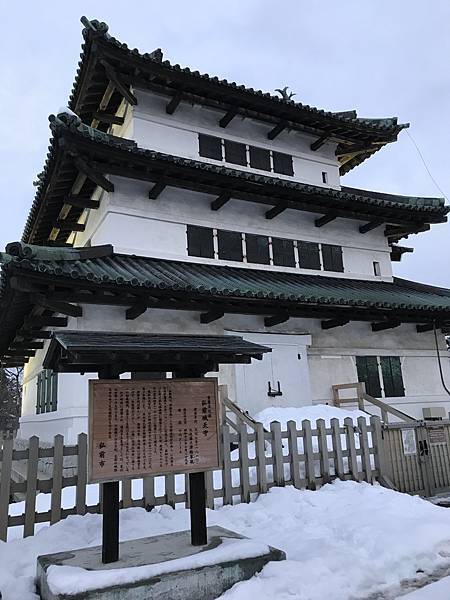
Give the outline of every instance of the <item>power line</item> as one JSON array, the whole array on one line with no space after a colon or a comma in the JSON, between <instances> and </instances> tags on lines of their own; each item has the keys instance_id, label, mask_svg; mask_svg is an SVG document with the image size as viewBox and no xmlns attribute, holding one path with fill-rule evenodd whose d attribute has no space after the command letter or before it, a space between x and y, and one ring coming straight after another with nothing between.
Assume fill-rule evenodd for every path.
<instances>
[{"instance_id":1,"label":"power line","mask_svg":"<svg viewBox=\"0 0 450 600\"><path fill-rule=\"evenodd\" d=\"M420 149L418 145L411 134L409 132L406 128L406 133L416 149L417 152L430 178L443 197L448 201L448 197L439 185L435 178L433 176L428 166Z\"/></svg>"}]
</instances>

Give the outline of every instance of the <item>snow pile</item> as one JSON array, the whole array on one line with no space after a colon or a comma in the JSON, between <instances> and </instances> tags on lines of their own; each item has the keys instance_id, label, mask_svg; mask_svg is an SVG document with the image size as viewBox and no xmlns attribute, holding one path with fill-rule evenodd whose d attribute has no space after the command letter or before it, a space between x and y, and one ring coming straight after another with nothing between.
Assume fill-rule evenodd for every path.
<instances>
[{"instance_id":1,"label":"snow pile","mask_svg":"<svg viewBox=\"0 0 450 600\"><path fill-rule=\"evenodd\" d=\"M344 419L348 417L352 418L356 426L358 417L365 417L368 422L370 415L359 410L345 409L340 408L323 404L300 407L269 407L254 415L255 420L262 423L266 429L270 429L270 423L274 421L279 421L283 430L287 429L287 422L290 420L295 421L299 430L303 420L309 420L313 424L319 419L324 419L327 427L329 427L332 418L337 418L343 426Z\"/></svg>"},{"instance_id":2,"label":"snow pile","mask_svg":"<svg viewBox=\"0 0 450 600\"><path fill-rule=\"evenodd\" d=\"M402 596L402 600L449 600L450 594L450 577L445 577L444 579L435 582L423 588Z\"/></svg>"},{"instance_id":3,"label":"snow pile","mask_svg":"<svg viewBox=\"0 0 450 600\"><path fill-rule=\"evenodd\" d=\"M450 566L450 511L420 499L363 483L337 481L314 492L297 490L292 487L274 488L254 503L223 507L215 511L208 511L208 523L236 531L256 541L279 548L287 553L287 560L280 563L270 563L260 574L249 581L238 584L224 595L224 600L241 600L256 597L260 600L310 600L363 598L378 591L397 590L401 580L424 576L437 568ZM4 600L29 600L35 596L31 593L37 555L101 544L101 517L97 515L71 516L52 526L43 528L33 537L0 544L0 587ZM149 513L137 508L121 510L121 540L161 534L189 528L189 513L186 509L173 510L168 507L162 507Z\"/></svg>"}]
</instances>

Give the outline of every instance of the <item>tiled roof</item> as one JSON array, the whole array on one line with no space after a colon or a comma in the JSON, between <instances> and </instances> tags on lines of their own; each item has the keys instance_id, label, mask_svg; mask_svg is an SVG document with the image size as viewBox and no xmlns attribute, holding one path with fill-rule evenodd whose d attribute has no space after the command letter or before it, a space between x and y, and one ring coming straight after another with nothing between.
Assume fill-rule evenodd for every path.
<instances>
[{"instance_id":1,"label":"tiled roof","mask_svg":"<svg viewBox=\"0 0 450 600\"><path fill-rule=\"evenodd\" d=\"M10 257L0 253L0 262L6 262L23 272L37 273L41 276L51 277L54 282L70 279L78 288L84 281L92 284L132 288L136 291L180 292L199 297L246 299L257 299L269 301L281 301L287 304L310 304L324 306L346 306L426 312L447 312L450 319L450 290L438 288L396 278L393 282L373 281L314 275L309 275L240 267L234 267L159 259L119 254L101 258L60 260L63 250L58 249L58 258L50 260L49 255L54 249L45 248L46 260L39 259L40 248L35 246L35 258Z\"/></svg>"}]
</instances>

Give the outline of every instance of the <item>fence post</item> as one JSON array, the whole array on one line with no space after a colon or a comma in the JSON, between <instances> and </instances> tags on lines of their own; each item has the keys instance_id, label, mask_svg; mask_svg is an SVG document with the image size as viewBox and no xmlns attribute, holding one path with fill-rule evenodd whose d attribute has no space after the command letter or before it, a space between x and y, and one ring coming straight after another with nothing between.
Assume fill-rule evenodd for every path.
<instances>
[{"instance_id":1,"label":"fence post","mask_svg":"<svg viewBox=\"0 0 450 600\"><path fill-rule=\"evenodd\" d=\"M257 474L259 493L266 493L268 488L267 487L266 459L265 450L265 435L264 428L262 423L257 423L255 430L256 438L255 442L255 446L257 462Z\"/></svg>"},{"instance_id":2,"label":"fence post","mask_svg":"<svg viewBox=\"0 0 450 600\"><path fill-rule=\"evenodd\" d=\"M230 451L230 431L228 425L223 425L221 429L222 433L223 457L222 482L223 492L223 504L228 505L233 503L232 488L232 475Z\"/></svg>"},{"instance_id":3,"label":"fence post","mask_svg":"<svg viewBox=\"0 0 450 600\"><path fill-rule=\"evenodd\" d=\"M53 468L51 500L51 510L50 523L51 525L61 520L62 479L63 473L64 451L64 437L61 435L56 435L54 438Z\"/></svg>"},{"instance_id":4,"label":"fence post","mask_svg":"<svg viewBox=\"0 0 450 600\"><path fill-rule=\"evenodd\" d=\"M165 487L165 491L166 503L173 508L175 508L175 497L174 499L175 491L175 474L168 474L164 476Z\"/></svg>"},{"instance_id":5,"label":"fence post","mask_svg":"<svg viewBox=\"0 0 450 600\"><path fill-rule=\"evenodd\" d=\"M340 429L340 421L336 418L332 418L330 422L331 424L333 449L334 457L335 475L341 479L344 479L344 471L343 458L341 438Z\"/></svg>"},{"instance_id":6,"label":"fence post","mask_svg":"<svg viewBox=\"0 0 450 600\"><path fill-rule=\"evenodd\" d=\"M239 430L240 475L241 498L241 502L250 503L249 477L249 469L248 446L247 424L241 424Z\"/></svg>"},{"instance_id":7,"label":"fence post","mask_svg":"<svg viewBox=\"0 0 450 600\"><path fill-rule=\"evenodd\" d=\"M206 501L206 507L210 509L214 509L214 490L213 471L206 471L205 474Z\"/></svg>"},{"instance_id":8,"label":"fence post","mask_svg":"<svg viewBox=\"0 0 450 600\"><path fill-rule=\"evenodd\" d=\"M318 419L316 422L318 443L318 447L320 455L320 468L322 479L323 484L329 483L330 479L330 473L329 454L325 420L323 419Z\"/></svg>"},{"instance_id":9,"label":"fence post","mask_svg":"<svg viewBox=\"0 0 450 600\"><path fill-rule=\"evenodd\" d=\"M122 503L122 508L128 508L132 506L132 479L128 478L121 481Z\"/></svg>"},{"instance_id":10,"label":"fence post","mask_svg":"<svg viewBox=\"0 0 450 600\"><path fill-rule=\"evenodd\" d=\"M278 486L285 486L282 446L281 435L281 424L276 421L270 423L270 428L272 435L272 447L273 467L273 471L274 483Z\"/></svg>"},{"instance_id":11,"label":"fence post","mask_svg":"<svg viewBox=\"0 0 450 600\"><path fill-rule=\"evenodd\" d=\"M379 417L373 416L370 419L372 434L372 438L374 449L374 457L375 467L378 472L378 478L380 479L388 475L386 467L385 458L385 451L383 438L382 434L381 423Z\"/></svg>"},{"instance_id":12,"label":"fence post","mask_svg":"<svg viewBox=\"0 0 450 600\"><path fill-rule=\"evenodd\" d=\"M3 442L2 457L0 479L0 540L7 542L8 519L9 509L11 476L14 439L5 439Z\"/></svg>"},{"instance_id":13,"label":"fence post","mask_svg":"<svg viewBox=\"0 0 450 600\"><path fill-rule=\"evenodd\" d=\"M368 483L372 483L373 481L371 464L370 455L370 449L368 437L367 424L365 417L361 416L362 417L358 417L358 426L360 431L359 440L360 438L361 458L362 466L365 478Z\"/></svg>"},{"instance_id":14,"label":"fence post","mask_svg":"<svg viewBox=\"0 0 450 600\"><path fill-rule=\"evenodd\" d=\"M303 437L303 441L305 460L305 474L306 478L307 488L311 490L315 490L316 488L315 472L314 457L312 441L311 422L308 420L303 420L302 423Z\"/></svg>"},{"instance_id":15,"label":"fence post","mask_svg":"<svg viewBox=\"0 0 450 600\"><path fill-rule=\"evenodd\" d=\"M290 460L291 477L293 484L295 488L300 489L301 485L300 468L300 463L299 459L298 448L297 425L295 421L290 420L287 424L287 428L289 436L288 441Z\"/></svg>"},{"instance_id":16,"label":"fence post","mask_svg":"<svg viewBox=\"0 0 450 600\"><path fill-rule=\"evenodd\" d=\"M355 430L353 420L350 416L344 419L344 424L346 431L347 448L348 456L348 468L353 480L359 481L359 477L357 461L356 453L355 438Z\"/></svg>"},{"instance_id":17,"label":"fence post","mask_svg":"<svg viewBox=\"0 0 450 600\"><path fill-rule=\"evenodd\" d=\"M143 486L144 506L145 510L149 512L154 508L155 504L155 491L154 476L147 476L143 478Z\"/></svg>"},{"instance_id":18,"label":"fence post","mask_svg":"<svg viewBox=\"0 0 450 600\"><path fill-rule=\"evenodd\" d=\"M82 433L78 435L77 479L76 490L76 511L78 515L84 515L86 512L86 496L87 474L87 433Z\"/></svg>"},{"instance_id":19,"label":"fence post","mask_svg":"<svg viewBox=\"0 0 450 600\"><path fill-rule=\"evenodd\" d=\"M32 436L29 440L27 472L25 509L24 530L24 538L34 534L35 514L37 483L38 462L39 454L39 438L36 436Z\"/></svg>"}]
</instances>

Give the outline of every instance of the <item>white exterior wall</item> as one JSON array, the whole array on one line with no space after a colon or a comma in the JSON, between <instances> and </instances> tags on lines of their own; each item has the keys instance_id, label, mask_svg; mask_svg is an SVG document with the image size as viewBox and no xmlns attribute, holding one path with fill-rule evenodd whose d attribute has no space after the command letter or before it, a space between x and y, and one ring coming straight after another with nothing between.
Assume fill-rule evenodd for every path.
<instances>
[{"instance_id":1,"label":"white exterior wall","mask_svg":"<svg viewBox=\"0 0 450 600\"><path fill-rule=\"evenodd\" d=\"M387 402L415 417L422 418L422 406L442 406L448 414L450 410L450 398L445 392L440 381L432 333L417 334L414 325L403 325L393 330L373 333L369 323L352 322L343 327L322 331L319 319L292 319L273 328L265 328L261 316L229 315L208 325L200 324L198 312L150 310L133 321L125 321L124 307L83 306L84 318L70 319L69 330L101 330L115 332L215 334L235 334L274 348L273 357L274 363L269 370L264 370L262 362L253 361L251 366L227 365L219 370L219 383L228 385L229 396L252 414L268 406L304 405L314 403L332 403L332 384L357 382L356 355L400 356L406 397L385 399ZM37 353L27 366L25 372L25 392L20 435L24 437L34 434L50 440L57 433L63 433L68 441L75 442L77 433L87 429L87 380L96 375L59 374L58 412L35 415L36 376L45 350ZM442 337L441 344L445 380L450 384L450 360ZM266 391L266 384L270 379L274 388L279 379L283 393L283 397L269 398ZM242 388L242 371L243 367L250 384ZM281 346L293 350L289 356L278 353ZM263 382L260 387L252 385L252 379Z\"/></svg>"},{"instance_id":2,"label":"white exterior wall","mask_svg":"<svg viewBox=\"0 0 450 600\"><path fill-rule=\"evenodd\" d=\"M156 200L148 200L148 194L151 184L111 176L115 186L114 194L101 193L101 208L90 212L85 232L77 234L76 245L84 245L89 241L92 245L113 244L116 252L146 256L246 267L246 263L188 257L187 250L186 224L190 224L306 241L319 242L341 245L343 249L344 273L340 273L250 264L251 269L266 269L366 279L391 281L392 275L389 246L381 228L364 234L359 234L360 221L339 218L322 228L315 227L314 222L318 215L301 211L287 210L272 221L265 219L266 205L231 199L219 212L211 211L210 206L213 196L206 194L173 188L166 188ZM381 277L374 277L373 261L380 262Z\"/></svg>"}]
</instances>

